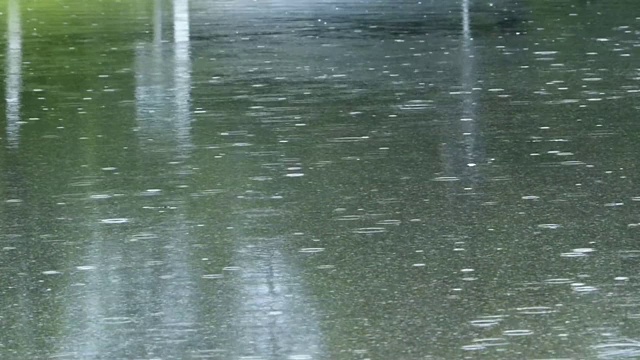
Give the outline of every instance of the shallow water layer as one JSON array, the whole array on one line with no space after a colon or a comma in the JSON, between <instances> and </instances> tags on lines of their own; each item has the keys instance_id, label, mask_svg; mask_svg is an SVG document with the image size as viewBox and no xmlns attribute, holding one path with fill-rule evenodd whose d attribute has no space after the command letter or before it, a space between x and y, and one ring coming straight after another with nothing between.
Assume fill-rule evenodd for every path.
<instances>
[{"instance_id":1,"label":"shallow water layer","mask_svg":"<svg viewBox=\"0 0 640 360\"><path fill-rule=\"evenodd\" d=\"M640 3L634 0L455 1L162 0L85 2L77 0L50 2L7 0L0 2L2 99L0 181L0 359L534 359L631 358L640 356L640 267L638 170L640 90Z\"/></svg>"}]
</instances>

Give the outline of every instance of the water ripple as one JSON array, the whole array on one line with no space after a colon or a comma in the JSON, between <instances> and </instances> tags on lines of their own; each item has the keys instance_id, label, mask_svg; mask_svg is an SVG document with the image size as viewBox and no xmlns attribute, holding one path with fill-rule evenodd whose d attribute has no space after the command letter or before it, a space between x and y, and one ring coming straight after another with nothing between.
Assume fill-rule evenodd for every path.
<instances>
[{"instance_id":1,"label":"water ripple","mask_svg":"<svg viewBox=\"0 0 640 360\"><path fill-rule=\"evenodd\" d=\"M516 329L512 330L507 330L503 332L503 335L508 336L514 337L519 336L528 336L533 334L535 333L531 330L525 329Z\"/></svg>"},{"instance_id":2,"label":"water ripple","mask_svg":"<svg viewBox=\"0 0 640 360\"><path fill-rule=\"evenodd\" d=\"M363 227L365 228L360 228L353 230L354 233L361 234L369 234L382 233L387 231L385 228L381 227Z\"/></svg>"},{"instance_id":3,"label":"water ripple","mask_svg":"<svg viewBox=\"0 0 640 360\"><path fill-rule=\"evenodd\" d=\"M128 223L129 221L129 219L125 218L111 218L107 219L103 219L99 221L102 223L107 224L119 224Z\"/></svg>"}]
</instances>

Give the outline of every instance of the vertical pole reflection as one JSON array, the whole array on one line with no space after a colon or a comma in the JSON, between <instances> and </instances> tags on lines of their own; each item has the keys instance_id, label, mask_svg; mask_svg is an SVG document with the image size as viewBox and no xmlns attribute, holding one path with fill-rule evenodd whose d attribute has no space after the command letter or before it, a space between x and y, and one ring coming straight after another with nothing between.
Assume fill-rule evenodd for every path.
<instances>
[{"instance_id":1,"label":"vertical pole reflection","mask_svg":"<svg viewBox=\"0 0 640 360\"><path fill-rule=\"evenodd\" d=\"M301 276L286 254L280 251L286 240L277 238L245 238L241 236L236 239L237 244L248 240L253 242L237 250L234 261L243 270L238 285L238 297L240 301L236 305L232 322L236 337L232 339L232 353L239 358L284 359L313 359L322 354L322 338L313 303L304 289Z\"/></svg>"},{"instance_id":2,"label":"vertical pole reflection","mask_svg":"<svg viewBox=\"0 0 640 360\"><path fill-rule=\"evenodd\" d=\"M174 18L174 42L177 44L182 44L189 45L190 30L189 11L189 0L174 0L173 4Z\"/></svg>"},{"instance_id":3,"label":"vertical pole reflection","mask_svg":"<svg viewBox=\"0 0 640 360\"><path fill-rule=\"evenodd\" d=\"M462 18L463 22L463 38L467 43L470 39L470 31L469 10L469 0L463 0L462 5L462 12L463 14Z\"/></svg>"},{"instance_id":4,"label":"vertical pole reflection","mask_svg":"<svg viewBox=\"0 0 640 360\"><path fill-rule=\"evenodd\" d=\"M474 75L475 55L473 44L473 40L470 27L470 0L462 0L462 7L462 76L461 83L463 92L461 126L463 138L463 154L466 165L466 177L473 178L475 173L475 167L478 160L477 147L476 141L478 136L476 122L477 124L476 101L473 90L475 79Z\"/></svg>"},{"instance_id":5,"label":"vertical pole reflection","mask_svg":"<svg viewBox=\"0 0 640 360\"><path fill-rule=\"evenodd\" d=\"M163 26L162 15L163 17L162 4L163 0L154 0L154 19L153 24L154 44L158 46L162 41L162 30Z\"/></svg>"},{"instance_id":6,"label":"vertical pole reflection","mask_svg":"<svg viewBox=\"0 0 640 360\"><path fill-rule=\"evenodd\" d=\"M471 29L471 0L462 0L460 9L462 17L459 53L460 79L460 98L455 100L460 102L459 119L453 119L449 125L451 140L446 143L443 153L445 172L461 180L460 184L468 190L472 189L474 184L478 181L478 172L476 166L481 156L478 144L480 139L477 123L478 119L476 99L474 86L476 82L475 51ZM454 188L458 186L452 184Z\"/></svg>"},{"instance_id":7,"label":"vertical pole reflection","mask_svg":"<svg viewBox=\"0 0 640 360\"><path fill-rule=\"evenodd\" d=\"M189 4L188 0L172 0L173 12L171 22L166 22L168 26L173 25L173 43L163 43L164 24L163 20L167 14L163 11L164 0L154 0L154 11L153 43L139 43L136 50L136 87L135 91L137 115L140 137L145 139L145 146L152 146L147 140L152 139L157 146L161 144L174 146L176 150L175 157L180 159L189 158L189 152L192 147L191 140L191 72Z\"/></svg>"},{"instance_id":8,"label":"vertical pole reflection","mask_svg":"<svg viewBox=\"0 0 640 360\"><path fill-rule=\"evenodd\" d=\"M9 0L7 16L8 16L7 35L8 44L7 49L6 72L6 119L7 121L6 134L8 142L8 146L13 148L18 147L19 143L20 112L21 102L22 74L21 63L22 65L22 38L21 23L20 4L19 0Z\"/></svg>"},{"instance_id":9,"label":"vertical pole reflection","mask_svg":"<svg viewBox=\"0 0 640 360\"><path fill-rule=\"evenodd\" d=\"M160 302L158 325L164 335L174 342L162 345L161 353L168 357L175 356L181 358L199 346L200 340L197 328L199 308L196 300L199 294L195 285L194 274L188 249L190 242L188 220L183 212L177 210L167 221L165 231L168 237L162 260L165 264L166 280L158 284L157 296ZM173 155L178 159L183 160L189 157L188 151L191 147L190 129L190 106L191 68L189 48L189 11L188 0L173 0L173 28L174 32L173 55L173 78L160 79L173 85L172 92L165 94L172 97L173 109L167 109L171 122L173 139L164 139L175 145L176 149ZM185 202L180 196L171 198L171 201L179 206ZM189 171L180 171L175 175L179 177L188 176ZM160 103L165 99L159 98Z\"/></svg>"},{"instance_id":10,"label":"vertical pole reflection","mask_svg":"<svg viewBox=\"0 0 640 360\"><path fill-rule=\"evenodd\" d=\"M177 139L180 155L186 158L191 141L190 137L191 127L190 109L191 77L190 38L189 0L174 0L173 5L174 19L173 23L174 27L174 54L175 58L174 71L176 118Z\"/></svg>"},{"instance_id":11,"label":"vertical pole reflection","mask_svg":"<svg viewBox=\"0 0 640 360\"><path fill-rule=\"evenodd\" d=\"M159 133L172 133L165 128L167 126L166 121L161 121L164 115L160 113L165 103L166 91L166 86L163 75L167 71L162 67L167 65L162 56L163 13L163 0L155 0L154 5L153 28L153 40L152 44L144 43L137 44L136 51L136 65L135 69L136 85L135 90L136 118L139 123L142 134L149 138L153 138Z\"/></svg>"},{"instance_id":12,"label":"vertical pole reflection","mask_svg":"<svg viewBox=\"0 0 640 360\"><path fill-rule=\"evenodd\" d=\"M80 273L82 286L69 288L78 300L71 303L66 325L69 335L59 347L59 357L80 358L186 358L201 346L201 336L197 332L198 295L191 265L188 222L179 210L184 201L180 196L165 195L164 191L146 199L148 209L161 208L167 204L175 205L175 211L149 211L140 216L140 224L155 223L151 228L132 224L125 230L117 230L117 224L106 224L102 221L105 214L125 209L135 211L139 204L132 205L124 198L117 204L94 205L94 217L88 216L90 242L87 246L84 261L91 266ZM136 116L142 163L166 163L165 155L180 157L185 154L179 149L190 148L189 126L190 78L188 7L185 0L174 0L174 13L171 18L174 26L175 44L162 42L163 27L170 26L172 21L161 21L171 15L162 10L169 2L158 0L154 4L153 38L136 46L135 87ZM168 187L179 174L165 172L162 179L147 179ZM162 225L154 222L161 217Z\"/></svg>"}]
</instances>

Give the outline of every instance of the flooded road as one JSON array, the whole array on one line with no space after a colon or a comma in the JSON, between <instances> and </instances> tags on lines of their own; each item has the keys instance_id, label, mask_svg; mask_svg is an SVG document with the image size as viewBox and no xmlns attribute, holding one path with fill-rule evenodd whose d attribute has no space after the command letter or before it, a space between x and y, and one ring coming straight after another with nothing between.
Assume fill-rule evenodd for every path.
<instances>
[{"instance_id":1,"label":"flooded road","mask_svg":"<svg viewBox=\"0 0 640 360\"><path fill-rule=\"evenodd\" d=\"M640 357L640 193L637 188L640 123L640 3L634 0L453 1L167 0L81 2L77 0L50 2L3 0L0 9L0 73L3 79L0 153L0 359L612 359Z\"/></svg>"}]
</instances>

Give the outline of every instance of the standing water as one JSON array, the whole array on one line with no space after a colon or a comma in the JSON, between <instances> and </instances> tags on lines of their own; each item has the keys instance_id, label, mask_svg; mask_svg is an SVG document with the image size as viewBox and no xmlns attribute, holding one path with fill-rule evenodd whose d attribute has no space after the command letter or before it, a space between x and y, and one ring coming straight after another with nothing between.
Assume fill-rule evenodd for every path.
<instances>
[{"instance_id":1,"label":"standing water","mask_svg":"<svg viewBox=\"0 0 640 360\"><path fill-rule=\"evenodd\" d=\"M640 357L640 193L636 187L640 102L640 3L635 0L424 1L252 0L36 1L0 0L0 73L3 78L0 163L0 359L611 359Z\"/></svg>"}]
</instances>

